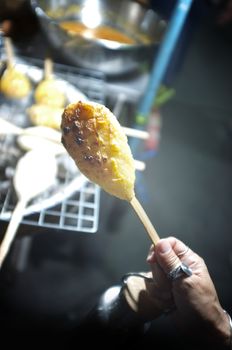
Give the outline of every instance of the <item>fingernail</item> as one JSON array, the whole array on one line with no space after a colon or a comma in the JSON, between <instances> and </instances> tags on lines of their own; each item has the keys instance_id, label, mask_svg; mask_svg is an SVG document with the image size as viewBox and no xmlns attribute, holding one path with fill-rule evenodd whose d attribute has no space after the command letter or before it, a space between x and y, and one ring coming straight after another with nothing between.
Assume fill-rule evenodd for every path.
<instances>
[{"instance_id":1,"label":"fingernail","mask_svg":"<svg viewBox=\"0 0 232 350\"><path fill-rule=\"evenodd\" d=\"M159 243L158 247L158 251L162 254L166 254L167 253L171 250L171 246L169 242L167 240L163 240L162 242L162 239Z\"/></svg>"}]
</instances>

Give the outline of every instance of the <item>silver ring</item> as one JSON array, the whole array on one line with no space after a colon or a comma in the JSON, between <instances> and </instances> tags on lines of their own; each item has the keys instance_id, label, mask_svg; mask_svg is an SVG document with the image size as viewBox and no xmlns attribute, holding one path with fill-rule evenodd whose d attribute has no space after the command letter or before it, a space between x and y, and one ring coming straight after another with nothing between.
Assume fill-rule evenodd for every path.
<instances>
[{"instance_id":1,"label":"silver ring","mask_svg":"<svg viewBox=\"0 0 232 350\"><path fill-rule=\"evenodd\" d=\"M186 248L183 250L185 251L183 251L176 255L179 257L180 257L184 255L189 251L189 247L187 245Z\"/></svg>"},{"instance_id":2,"label":"silver ring","mask_svg":"<svg viewBox=\"0 0 232 350\"><path fill-rule=\"evenodd\" d=\"M186 276L191 276L192 274L192 269L187 266L186 264L182 263L180 265L171 271L167 274L168 280L169 278L172 282L173 281L181 277Z\"/></svg>"}]
</instances>

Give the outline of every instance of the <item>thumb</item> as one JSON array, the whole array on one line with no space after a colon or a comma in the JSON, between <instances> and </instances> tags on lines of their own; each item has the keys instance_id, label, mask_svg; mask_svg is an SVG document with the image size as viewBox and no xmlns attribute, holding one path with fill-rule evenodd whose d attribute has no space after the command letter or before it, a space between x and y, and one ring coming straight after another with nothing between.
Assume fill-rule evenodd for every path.
<instances>
[{"instance_id":1,"label":"thumb","mask_svg":"<svg viewBox=\"0 0 232 350\"><path fill-rule=\"evenodd\" d=\"M156 257L159 264L162 269L166 274L170 272L181 264L181 262L179 258L174 251L171 244L168 239L161 239L157 244L155 248Z\"/></svg>"}]
</instances>

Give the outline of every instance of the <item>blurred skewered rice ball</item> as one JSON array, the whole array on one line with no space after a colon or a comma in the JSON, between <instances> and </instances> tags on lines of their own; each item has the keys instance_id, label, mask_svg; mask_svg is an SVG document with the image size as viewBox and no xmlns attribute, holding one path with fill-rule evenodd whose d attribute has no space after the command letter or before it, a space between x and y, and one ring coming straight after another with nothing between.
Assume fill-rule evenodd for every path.
<instances>
[{"instance_id":1,"label":"blurred skewered rice ball","mask_svg":"<svg viewBox=\"0 0 232 350\"><path fill-rule=\"evenodd\" d=\"M66 97L64 93L61 89L56 80L52 78L50 78L44 80L40 82L35 91L35 95L34 95L36 103L53 107L64 107L64 106L66 102Z\"/></svg>"},{"instance_id":2,"label":"blurred skewered rice ball","mask_svg":"<svg viewBox=\"0 0 232 350\"><path fill-rule=\"evenodd\" d=\"M27 110L28 115L32 124L37 125L50 127L56 129L60 129L61 120L61 116L63 112L63 108L56 107L40 104L35 104L30 107Z\"/></svg>"},{"instance_id":3,"label":"blurred skewered rice ball","mask_svg":"<svg viewBox=\"0 0 232 350\"><path fill-rule=\"evenodd\" d=\"M7 97L11 99L21 99L29 95L29 94L31 90L31 85L30 81L26 75L19 71L14 67L10 65L5 71L0 81L0 91Z\"/></svg>"}]
</instances>

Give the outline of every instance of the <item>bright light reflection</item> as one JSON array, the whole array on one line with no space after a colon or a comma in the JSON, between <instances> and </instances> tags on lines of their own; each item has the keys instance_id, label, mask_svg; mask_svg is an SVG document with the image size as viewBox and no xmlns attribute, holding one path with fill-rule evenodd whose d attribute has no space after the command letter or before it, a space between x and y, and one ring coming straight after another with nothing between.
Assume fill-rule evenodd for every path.
<instances>
[{"instance_id":1,"label":"bright light reflection","mask_svg":"<svg viewBox=\"0 0 232 350\"><path fill-rule=\"evenodd\" d=\"M100 10L99 3L98 1L89 0L87 1L86 1L85 5L81 12L81 15L83 23L85 26L92 29L98 27L101 22L102 19L100 14Z\"/></svg>"},{"instance_id":2,"label":"bright light reflection","mask_svg":"<svg viewBox=\"0 0 232 350\"><path fill-rule=\"evenodd\" d=\"M89 30L85 30L84 32L83 30L83 37L85 37L87 39L93 39L94 37L94 36L93 32Z\"/></svg>"},{"instance_id":3,"label":"bright light reflection","mask_svg":"<svg viewBox=\"0 0 232 350\"><path fill-rule=\"evenodd\" d=\"M117 285L116 287L112 287L105 292L104 297L104 302L105 304L109 304L113 301L118 297L120 288Z\"/></svg>"}]
</instances>

